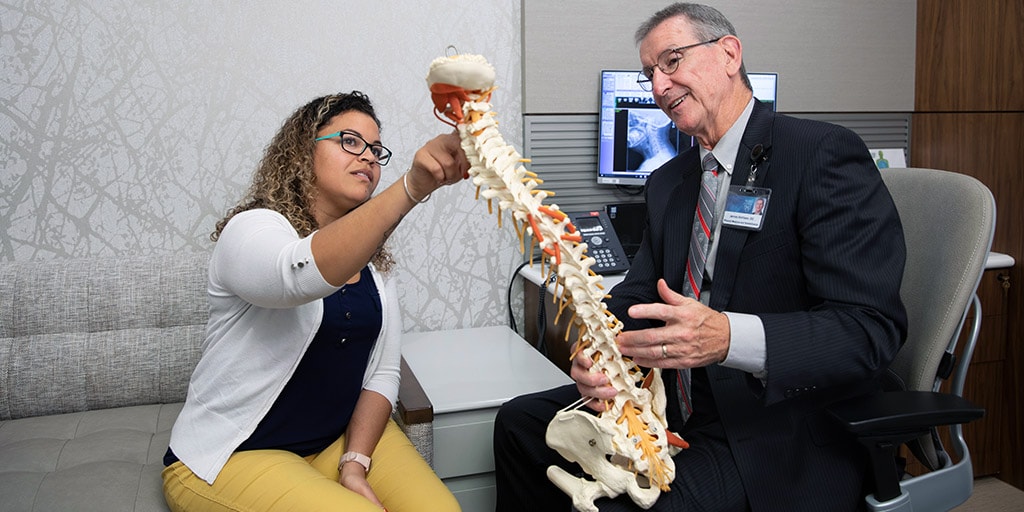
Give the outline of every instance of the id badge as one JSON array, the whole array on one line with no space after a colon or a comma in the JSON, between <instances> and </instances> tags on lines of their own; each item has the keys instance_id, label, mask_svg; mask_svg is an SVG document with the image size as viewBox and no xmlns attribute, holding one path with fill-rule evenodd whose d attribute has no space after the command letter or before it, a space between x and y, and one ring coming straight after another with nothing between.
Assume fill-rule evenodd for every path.
<instances>
[{"instance_id":1,"label":"id badge","mask_svg":"<svg viewBox=\"0 0 1024 512\"><path fill-rule=\"evenodd\" d=\"M763 225L763 220L770 202L771 189L767 188L746 187L733 185L729 187L725 210L722 221L724 226L756 231L760 231Z\"/></svg>"}]
</instances>

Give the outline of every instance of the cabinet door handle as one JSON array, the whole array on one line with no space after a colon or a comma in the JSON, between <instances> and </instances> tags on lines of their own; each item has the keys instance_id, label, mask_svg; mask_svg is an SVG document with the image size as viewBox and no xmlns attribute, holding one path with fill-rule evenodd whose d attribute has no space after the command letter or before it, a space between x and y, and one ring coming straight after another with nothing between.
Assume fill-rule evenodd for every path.
<instances>
[{"instance_id":1,"label":"cabinet door handle","mask_svg":"<svg viewBox=\"0 0 1024 512\"><path fill-rule=\"evenodd\" d=\"M997 279L1001 285L1005 294L1008 292L1011 286L1010 279L1010 275L1007 273L1000 273L997 275Z\"/></svg>"}]
</instances>

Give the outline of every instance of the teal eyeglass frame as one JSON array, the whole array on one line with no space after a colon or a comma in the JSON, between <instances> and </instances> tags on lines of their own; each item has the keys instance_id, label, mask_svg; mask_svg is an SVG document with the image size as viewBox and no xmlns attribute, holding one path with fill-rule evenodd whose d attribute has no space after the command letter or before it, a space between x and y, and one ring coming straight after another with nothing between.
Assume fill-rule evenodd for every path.
<instances>
[{"instance_id":1,"label":"teal eyeglass frame","mask_svg":"<svg viewBox=\"0 0 1024 512\"><path fill-rule=\"evenodd\" d=\"M337 137L342 138L341 144L341 148L345 151L356 156L362 155L368 148L379 148L379 153L371 149L371 153L375 158L377 163L382 166L387 165L393 153L387 148L381 144L377 143L369 143L358 134L350 131L344 130L315 138L315 141L320 141ZM362 149L357 152L348 148L344 143L343 135L347 135L353 137L363 143Z\"/></svg>"}]
</instances>

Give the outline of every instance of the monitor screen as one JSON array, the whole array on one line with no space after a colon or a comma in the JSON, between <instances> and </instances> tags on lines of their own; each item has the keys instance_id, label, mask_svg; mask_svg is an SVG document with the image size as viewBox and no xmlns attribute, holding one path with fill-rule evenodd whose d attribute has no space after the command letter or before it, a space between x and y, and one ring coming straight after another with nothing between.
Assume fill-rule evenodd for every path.
<instances>
[{"instance_id":1,"label":"monitor screen","mask_svg":"<svg viewBox=\"0 0 1024 512\"><path fill-rule=\"evenodd\" d=\"M773 111L777 111L776 102L778 75L775 73L748 73L747 75L752 87L754 97L761 102L769 105Z\"/></svg>"},{"instance_id":2,"label":"monitor screen","mask_svg":"<svg viewBox=\"0 0 1024 512\"><path fill-rule=\"evenodd\" d=\"M652 93L642 90L636 82L638 71L614 70L603 70L601 74L598 149L598 183L614 185L643 185L648 175L679 152L695 144L691 137L677 130L672 122L654 102ZM777 73L748 73L756 98L776 109Z\"/></svg>"}]
</instances>

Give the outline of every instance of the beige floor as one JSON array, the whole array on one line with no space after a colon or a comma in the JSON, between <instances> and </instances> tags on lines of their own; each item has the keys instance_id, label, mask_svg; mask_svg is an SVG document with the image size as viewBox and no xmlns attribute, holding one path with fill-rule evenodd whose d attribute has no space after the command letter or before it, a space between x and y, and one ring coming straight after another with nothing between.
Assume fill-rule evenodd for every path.
<instances>
[{"instance_id":1,"label":"beige floor","mask_svg":"<svg viewBox=\"0 0 1024 512\"><path fill-rule=\"evenodd\" d=\"M1024 511L1024 492L994 477L985 477L976 480L971 498L962 505L952 510L956 512L1019 512Z\"/></svg>"}]
</instances>

